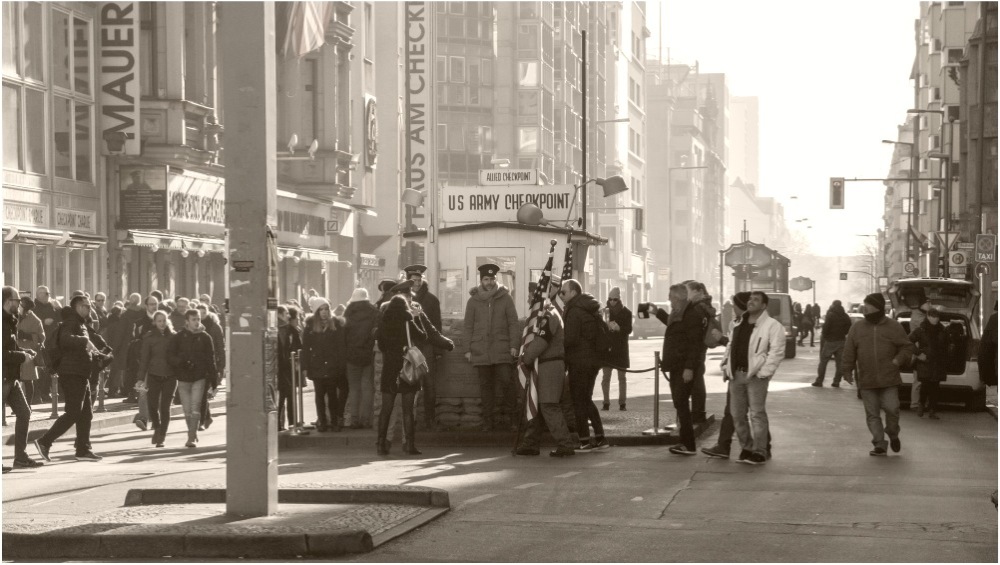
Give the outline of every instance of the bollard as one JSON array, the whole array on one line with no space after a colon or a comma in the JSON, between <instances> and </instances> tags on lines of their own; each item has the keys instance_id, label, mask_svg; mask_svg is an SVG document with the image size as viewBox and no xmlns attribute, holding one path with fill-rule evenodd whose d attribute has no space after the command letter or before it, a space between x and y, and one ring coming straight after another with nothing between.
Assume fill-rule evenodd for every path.
<instances>
[{"instance_id":1,"label":"bollard","mask_svg":"<svg viewBox=\"0 0 1000 565\"><path fill-rule=\"evenodd\" d=\"M94 411L98 413L102 413L107 411L104 405L105 397L105 387L109 371L106 369L100 372L99 376L97 396L98 406Z\"/></svg>"},{"instance_id":2,"label":"bollard","mask_svg":"<svg viewBox=\"0 0 1000 565\"><path fill-rule=\"evenodd\" d=\"M51 373L51 386L50 390L51 402L51 406L52 410L49 419L58 419L59 415L58 410L58 375L54 373Z\"/></svg>"},{"instance_id":3,"label":"bollard","mask_svg":"<svg viewBox=\"0 0 1000 565\"><path fill-rule=\"evenodd\" d=\"M658 435L669 434L676 426L672 426L660 427L659 422L659 406L660 400L659 387L660 365L660 352L654 352L654 399L653 422L653 427L642 432L643 435L650 435L654 436Z\"/></svg>"},{"instance_id":4,"label":"bollard","mask_svg":"<svg viewBox=\"0 0 1000 565\"><path fill-rule=\"evenodd\" d=\"M301 362L300 351L292 352L292 383L293 389L292 394L295 407L296 417L296 421L293 427L292 433L296 435L309 435L309 432L304 424L304 398L301 367Z\"/></svg>"}]
</instances>

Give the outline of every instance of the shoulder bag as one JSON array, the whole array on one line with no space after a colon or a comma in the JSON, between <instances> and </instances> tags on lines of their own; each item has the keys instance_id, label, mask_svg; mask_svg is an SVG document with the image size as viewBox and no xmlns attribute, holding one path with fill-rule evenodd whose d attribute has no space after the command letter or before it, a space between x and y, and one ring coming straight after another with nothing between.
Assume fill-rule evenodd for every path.
<instances>
[{"instance_id":1,"label":"shoulder bag","mask_svg":"<svg viewBox=\"0 0 1000 565\"><path fill-rule=\"evenodd\" d=\"M398 378L400 382L404 382L410 385L418 385L421 381L429 372L429 368L425 358L422 352L412 344L409 329L409 322L404 322L407 336L407 346L404 351L403 358L403 365Z\"/></svg>"}]
</instances>

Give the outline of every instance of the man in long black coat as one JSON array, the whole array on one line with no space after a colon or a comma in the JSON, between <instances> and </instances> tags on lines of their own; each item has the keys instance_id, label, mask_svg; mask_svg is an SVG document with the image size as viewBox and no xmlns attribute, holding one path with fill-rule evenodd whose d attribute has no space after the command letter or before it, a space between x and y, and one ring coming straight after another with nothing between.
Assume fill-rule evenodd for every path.
<instances>
[{"instance_id":1,"label":"man in long black coat","mask_svg":"<svg viewBox=\"0 0 1000 565\"><path fill-rule=\"evenodd\" d=\"M413 281L414 296L412 300L418 304L438 333L442 331L442 319L439 299L430 292L427 283L422 279L427 267L423 265L411 265L404 269L408 280ZM429 429L433 428L435 422L436 392L435 381L437 373L438 360L443 356L443 351L435 346L431 355L426 355L429 370L422 383L422 389L425 426Z\"/></svg>"}]
</instances>

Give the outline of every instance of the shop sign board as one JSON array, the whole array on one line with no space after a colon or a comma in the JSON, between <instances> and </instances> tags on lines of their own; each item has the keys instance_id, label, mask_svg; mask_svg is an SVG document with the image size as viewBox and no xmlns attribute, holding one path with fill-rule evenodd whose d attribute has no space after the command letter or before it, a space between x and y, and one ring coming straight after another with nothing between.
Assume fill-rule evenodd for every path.
<instances>
[{"instance_id":1,"label":"shop sign board","mask_svg":"<svg viewBox=\"0 0 1000 565\"><path fill-rule=\"evenodd\" d=\"M103 154L141 155L140 138L140 71L140 49L139 2L105 2L100 5L98 66L100 89L99 96L101 112L99 117L100 145Z\"/></svg>"},{"instance_id":2,"label":"shop sign board","mask_svg":"<svg viewBox=\"0 0 1000 565\"><path fill-rule=\"evenodd\" d=\"M204 227L213 226L217 229L209 231L217 232L225 227L225 192L223 180L211 177L195 176L189 172L184 174L171 174L169 178L169 216L171 229L181 229L198 233L207 233ZM192 224L189 226L181 226L181 224Z\"/></svg>"},{"instance_id":3,"label":"shop sign board","mask_svg":"<svg viewBox=\"0 0 1000 565\"><path fill-rule=\"evenodd\" d=\"M447 186L442 189L442 221L450 223L462 223L504 221L515 222L519 207L529 203L534 204L541 209L546 220L560 222L566 219L573 204L575 188L573 185L526 185L522 186L495 186L491 187Z\"/></svg>"},{"instance_id":4,"label":"shop sign board","mask_svg":"<svg viewBox=\"0 0 1000 565\"><path fill-rule=\"evenodd\" d=\"M360 253L360 268L376 269L381 267L379 259L377 255L372 254Z\"/></svg>"},{"instance_id":5,"label":"shop sign board","mask_svg":"<svg viewBox=\"0 0 1000 565\"><path fill-rule=\"evenodd\" d=\"M404 5L405 18L404 22L405 42L404 62L405 84L405 131L406 187L416 190L424 190L435 185L431 181L434 127L431 112L434 83L432 75L434 64L432 49L432 25L434 8L430 2L420 1L406 1ZM425 217L416 207L403 206L406 227L416 225L416 220Z\"/></svg>"},{"instance_id":6,"label":"shop sign board","mask_svg":"<svg viewBox=\"0 0 1000 565\"><path fill-rule=\"evenodd\" d=\"M479 184L486 186L521 185L538 185L538 173L537 169L484 169L479 171Z\"/></svg>"},{"instance_id":7,"label":"shop sign board","mask_svg":"<svg viewBox=\"0 0 1000 565\"><path fill-rule=\"evenodd\" d=\"M42 206L5 200L3 203L3 211L4 225L11 225L37 227L48 227L48 211L46 207Z\"/></svg>"},{"instance_id":8,"label":"shop sign board","mask_svg":"<svg viewBox=\"0 0 1000 565\"><path fill-rule=\"evenodd\" d=\"M74 232L90 233L93 234L97 232L97 213L94 211L74 210L55 208L55 226L57 229Z\"/></svg>"},{"instance_id":9,"label":"shop sign board","mask_svg":"<svg viewBox=\"0 0 1000 565\"><path fill-rule=\"evenodd\" d=\"M120 196L119 224L122 229L144 229L163 230L169 228L167 209L167 170L165 166L149 167L121 166L119 170Z\"/></svg>"}]
</instances>

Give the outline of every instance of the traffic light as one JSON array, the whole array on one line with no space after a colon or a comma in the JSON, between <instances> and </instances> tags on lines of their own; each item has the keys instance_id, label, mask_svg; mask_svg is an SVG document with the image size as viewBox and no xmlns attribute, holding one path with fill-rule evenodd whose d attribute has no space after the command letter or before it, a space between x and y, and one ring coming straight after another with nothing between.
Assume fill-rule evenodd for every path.
<instances>
[{"instance_id":1,"label":"traffic light","mask_svg":"<svg viewBox=\"0 0 1000 565\"><path fill-rule=\"evenodd\" d=\"M844 209L844 178L840 177L830 177L830 209Z\"/></svg>"},{"instance_id":2,"label":"traffic light","mask_svg":"<svg viewBox=\"0 0 1000 565\"><path fill-rule=\"evenodd\" d=\"M839 275L839 280L844 281L848 280L848 273L845 272L841 272Z\"/></svg>"},{"instance_id":3,"label":"traffic light","mask_svg":"<svg viewBox=\"0 0 1000 565\"><path fill-rule=\"evenodd\" d=\"M943 277L947 276L948 264L948 257L949 256L946 255L938 257L938 276Z\"/></svg>"}]
</instances>

